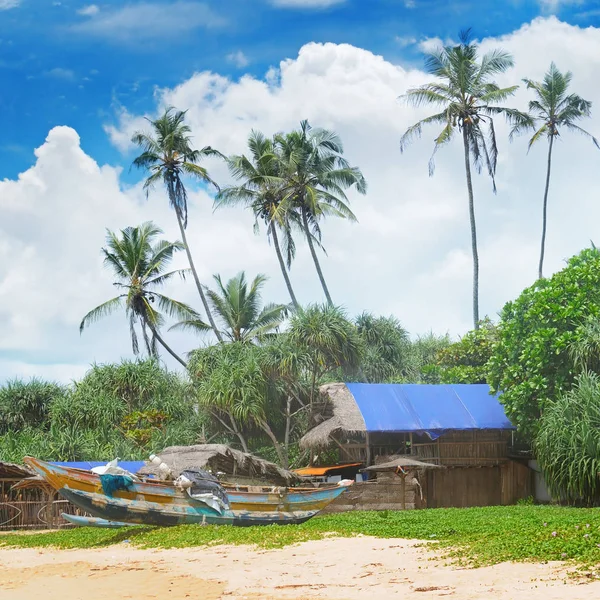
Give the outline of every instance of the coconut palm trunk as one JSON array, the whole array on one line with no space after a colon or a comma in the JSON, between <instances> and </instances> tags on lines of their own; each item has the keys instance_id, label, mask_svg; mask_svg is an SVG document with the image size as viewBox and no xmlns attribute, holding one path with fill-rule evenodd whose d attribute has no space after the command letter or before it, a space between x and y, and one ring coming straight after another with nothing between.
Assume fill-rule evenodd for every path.
<instances>
[{"instance_id":1,"label":"coconut palm trunk","mask_svg":"<svg viewBox=\"0 0 600 600\"><path fill-rule=\"evenodd\" d=\"M467 128L463 125L463 135L465 166L469 203L469 210L473 264L473 320L475 329L479 329L479 263L477 243L477 238L472 181L469 151L469 144Z\"/></svg>"},{"instance_id":2,"label":"coconut palm trunk","mask_svg":"<svg viewBox=\"0 0 600 600\"><path fill-rule=\"evenodd\" d=\"M547 163L547 171L545 189L543 204L543 215L542 232L541 243L540 258L538 272L538 278L543 279L543 265L545 253L545 245L547 226L547 207L551 170L551 166L553 143L554 136L550 134Z\"/></svg>"},{"instance_id":3,"label":"coconut palm trunk","mask_svg":"<svg viewBox=\"0 0 600 600\"><path fill-rule=\"evenodd\" d=\"M185 230L179 211L175 210L182 240L188 259L188 260L199 294L210 324L219 342L223 341L220 331L217 327L213 317L197 273L189 247Z\"/></svg>"},{"instance_id":4,"label":"coconut palm trunk","mask_svg":"<svg viewBox=\"0 0 600 600\"><path fill-rule=\"evenodd\" d=\"M279 244L275 223L272 221L270 225L270 230L272 237L276 253L279 263L286 285L289 294L295 309L298 309L299 305L293 290Z\"/></svg>"},{"instance_id":5,"label":"coconut palm trunk","mask_svg":"<svg viewBox=\"0 0 600 600\"><path fill-rule=\"evenodd\" d=\"M316 252L314 246L309 226L307 212L305 208L302 208L302 217L305 234L309 247L317 272L319 278L329 306L333 306L333 302L324 278Z\"/></svg>"},{"instance_id":6,"label":"coconut palm trunk","mask_svg":"<svg viewBox=\"0 0 600 600\"><path fill-rule=\"evenodd\" d=\"M176 359L183 367L187 369L187 363L176 354L164 340L160 335L158 331L154 325L148 321L145 321L147 325L156 339L172 357Z\"/></svg>"}]
</instances>

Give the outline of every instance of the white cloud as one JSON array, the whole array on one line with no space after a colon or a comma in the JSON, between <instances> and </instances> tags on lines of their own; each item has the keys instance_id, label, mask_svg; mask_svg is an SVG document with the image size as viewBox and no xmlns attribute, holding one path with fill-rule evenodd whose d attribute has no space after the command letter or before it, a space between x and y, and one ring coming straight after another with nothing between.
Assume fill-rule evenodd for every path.
<instances>
[{"instance_id":1,"label":"white cloud","mask_svg":"<svg viewBox=\"0 0 600 600\"><path fill-rule=\"evenodd\" d=\"M271 4L275 6L289 8L324 8L339 4L346 2L346 0L271 0Z\"/></svg>"},{"instance_id":2,"label":"white cloud","mask_svg":"<svg viewBox=\"0 0 600 600\"><path fill-rule=\"evenodd\" d=\"M75 79L75 75L73 71L69 69L57 67L45 72L45 75L49 77L71 81Z\"/></svg>"},{"instance_id":3,"label":"white cloud","mask_svg":"<svg viewBox=\"0 0 600 600\"><path fill-rule=\"evenodd\" d=\"M77 10L77 14L84 16L93 16L97 15L100 11L100 9L97 5L93 4L91 4L83 7Z\"/></svg>"},{"instance_id":4,"label":"white cloud","mask_svg":"<svg viewBox=\"0 0 600 600\"><path fill-rule=\"evenodd\" d=\"M395 41L398 46L402 48L412 45L416 43L417 43L417 39L413 36L408 35L404 36L395 36Z\"/></svg>"},{"instance_id":5,"label":"white cloud","mask_svg":"<svg viewBox=\"0 0 600 600\"><path fill-rule=\"evenodd\" d=\"M415 8L417 4L415 0L404 0L404 4L405 8L410 9L411 9Z\"/></svg>"},{"instance_id":6,"label":"white cloud","mask_svg":"<svg viewBox=\"0 0 600 600\"><path fill-rule=\"evenodd\" d=\"M445 41L438 37L432 37L430 38L426 38L420 41L418 45L419 49L424 53L430 53L440 48L446 46L451 45L455 42L451 39L446 37Z\"/></svg>"},{"instance_id":7,"label":"white cloud","mask_svg":"<svg viewBox=\"0 0 600 600\"><path fill-rule=\"evenodd\" d=\"M404 129L429 112L401 105L396 98L410 88L432 79L420 70L402 68L364 50L343 44L307 44L295 59L284 60L264 81L247 75L236 81L211 73L199 73L175 88L159 91L157 111L170 104L187 109L197 146L209 144L225 153L244 152L247 133L254 127L268 134L298 126L300 120L307 117L313 125L333 128L342 136L348 160L362 168L370 186L367 197L350 194L359 224L331 220L323 225L324 242L329 254L321 262L334 299L354 314L364 309L397 316L413 334L428 331L462 333L471 326L471 267L468 217L462 152L458 141L438 154L436 176L429 178L426 171L436 128L425 129L422 139L401 156L397 144ZM117 316L78 335L77 326L84 312L114 294L110 274L102 269L99 249L104 240L104 227L118 228L152 219L162 226L169 240L179 236L161 189L146 202L138 186L122 191L117 168L98 165L81 150L75 131L56 127L36 152L37 162L17 180L0 182L0 359L0 377L9 369L47 362L73 366L74 377L91 360L105 361L131 355L125 317ZM507 126L497 122L500 156L497 197L485 176L474 177L481 264L481 313L494 316L503 304L533 282L536 274L545 160L543 144L526 154L526 139L507 142ZM586 139L565 133L556 149L549 203L547 273L562 268L564 260L599 238L600 209L596 173L598 153ZM251 276L261 271L270 276L264 298L277 302L288 299L274 254L263 236L252 235L252 215L234 208L213 213L211 199L201 192L190 194L190 239L202 281L210 284L210 274L220 272L226 278L243 269ZM579 29L552 19L539 19L502 38L482 40L482 51L499 46L513 53L517 64L499 83L519 82L525 76L540 80L553 57L561 69L574 71L573 90L600 106L600 29ZM290 276L302 303L323 299L308 251L300 242ZM123 111L107 131L116 145L126 150L133 131L147 126L142 116ZM168 287L168 294L199 306L192 283L187 281ZM193 336L167 334L175 349L183 353L199 342ZM229 182L224 164L211 160L205 164L220 184ZM529 95L521 89L513 104L524 108ZM600 111L585 127L598 135ZM177 256L177 266L186 264L183 256Z\"/></svg>"},{"instance_id":8,"label":"white cloud","mask_svg":"<svg viewBox=\"0 0 600 600\"><path fill-rule=\"evenodd\" d=\"M186 0L180 0L174 3L142 2L121 7L99 11L91 15L89 19L71 26L71 31L81 34L89 35L120 43L135 43L141 40L152 40L170 38L201 28L221 27L226 23L225 19L214 13L210 7L205 3Z\"/></svg>"},{"instance_id":9,"label":"white cloud","mask_svg":"<svg viewBox=\"0 0 600 600\"><path fill-rule=\"evenodd\" d=\"M249 60L245 54L240 50L227 54L226 58L229 62L233 64L239 68L244 68L249 64Z\"/></svg>"},{"instance_id":10,"label":"white cloud","mask_svg":"<svg viewBox=\"0 0 600 600\"><path fill-rule=\"evenodd\" d=\"M20 5L21 1L22 0L0 0L0 10L6 10L18 7Z\"/></svg>"}]
</instances>

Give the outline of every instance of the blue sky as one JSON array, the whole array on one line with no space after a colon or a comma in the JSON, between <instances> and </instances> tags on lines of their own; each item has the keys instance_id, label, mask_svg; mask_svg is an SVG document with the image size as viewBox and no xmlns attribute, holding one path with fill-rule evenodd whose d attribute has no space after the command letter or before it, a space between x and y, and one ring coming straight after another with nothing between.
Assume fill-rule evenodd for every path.
<instances>
[{"instance_id":1,"label":"blue sky","mask_svg":"<svg viewBox=\"0 0 600 600\"><path fill-rule=\"evenodd\" d=\"M600 21L600 2L513 0L506 2L483 0L332 0L329 6L297 6L301 4L318 4L320 0L236 0L196 2L191 0L131 2L111 1L94 4L74 1L0 0L0 65L0 117L2 178L13 178L33 163L33 152L54 125L72 125L81 135L83 148L99 161L114 164L121 159L108 140L101 126L110 121L119 105L139 114L152 109L154 87L173 87L197 71L210 70L236 78L245 72L259 77L286 57L295 57L300 47L309 41L349 43L382 55L389 61L420 65L418 41L430 37L448 38L470 25L478 38L501 35L540 15L557 14L562 20L582 26L595 25Z\"/></svg>"}]
</instances>

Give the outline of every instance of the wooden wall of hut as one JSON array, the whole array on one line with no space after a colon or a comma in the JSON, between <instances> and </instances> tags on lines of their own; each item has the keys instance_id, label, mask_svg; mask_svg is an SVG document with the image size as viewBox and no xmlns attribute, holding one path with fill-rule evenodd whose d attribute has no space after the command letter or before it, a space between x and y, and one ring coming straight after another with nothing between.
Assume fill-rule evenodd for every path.
<instances>
[{"instance_id":1,"label":"wooden wall of hut","mask_svg":"<svg viewBox=\"0 0 600 600\"><path fill-rule=\"evenodd\" d=\"M442 469L420 470L409 470L405 480L404 497L401 477L391 472L377 473L377 480L355 483L349 490L323 511L324 514L358 510L395 510L427 508L487 506L515 504L519 500L533 495L533 473L526 464L510 460L498 465L490 466L450 467ZM414 482L416 477L421 487Z\"/></svg>"},{"instance_id":2,"label":"wooden wall of hut","mask_svg":"<svg viewBox=\"0 0 600 600\"><path fill-rule=\"evenodd\" d=\"M423 492L425 499L425 505L429 508L486 506L515 504L519 500L533 495L533 473L529 467L519 462L510 460L495 466L461 467L453 467L437 470L429 470L424 478Z\"/></svg>"},{"instance_id":3,"label":"wooden wall of hut","mask_svg":"<svg viewBox=\"0 0 600 600\"><path fill-rule=\"evenodd\" d=\"M354 483L349 490L324 509L320 514L327 514L351 511L397 510L421 508L419 488L412 481L412 477L407 477L404 492L404 502L403 498L403 487L400 477L387 473L378 475L377 480Z\"/></svg>"},{"instance_id":4,"label":"wooden wall of hut","mask_svg":"<svg viewBox=\"0 0 600 600\"><path fill-rule=\"evenodd\" d=\"M455 431L449 432L432 441L426 435L414 436L412 451L413 455L424 461L447 466L470 465L494 465L499 464L507 460L511 435L511 431L495 430L474 430L472 431Z\"/></svg>"}]
</instances>

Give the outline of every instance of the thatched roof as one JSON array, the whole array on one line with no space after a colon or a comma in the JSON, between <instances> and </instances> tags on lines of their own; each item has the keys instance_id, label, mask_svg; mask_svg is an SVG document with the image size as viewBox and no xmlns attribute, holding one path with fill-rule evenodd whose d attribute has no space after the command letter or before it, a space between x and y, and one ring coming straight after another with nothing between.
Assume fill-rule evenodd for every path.
<instances>
[{"instance_id":1,"label":"thatched roof","mask_svg":"<svg viewBox=\"0 0 600 600\"><path fill-rule=\"evenodd\" d=\"M320 393L328 399L332 406L333 416L312 429L300 439L300 445L302 449L325 447L329 445L331 436L336 433L342 431L349 434L366 432L366 425L364 419L352 394L344 383L323 384L320 388Z\"/></svg>"},{"instance_id":2,"label":"thatched roof","mask_svg":"<svg viewBox=\"0 0 600 600\"><path fill-rule=\"evenodd\" d=\"M174 474L178 474L187 469L199 468L211 471L215 473L219 472L227 474L224 479L233 480L237 477L263 480L278 485L288 485L301 481L297 475L261 458L234 449L224 444L205 444L190 446L174 446L166 448L156 455L170 467ZM138 473L138 475L159 475L158 467L148 462Z\"/></svg>"},{"instance_id":3,"label":"thatched roof","mask_svg":"<svg viewBox=\"0 0 600 600\"><path fill-rule=\"evenodd\" d=\"M19 479L29 477L35 474L27 466L13 463L4 462L0 462L0 477L8 479Z\"/></svg>"},{"instance_id":4,"label":"thatched roof","mask_svg":"<svg viewBox=\"0 0 600 600\"><path fill-rule=\"evenodd\" d=\"M418 469L444 468L438 465L415 460L406 456L398 455L399 456L394 456L384 463L373 465L364 469L365 471L378 472L384 472L395 471L398 467Z\"/></svg>"}]
</instances>

